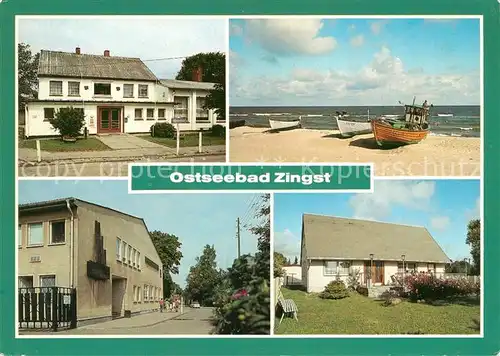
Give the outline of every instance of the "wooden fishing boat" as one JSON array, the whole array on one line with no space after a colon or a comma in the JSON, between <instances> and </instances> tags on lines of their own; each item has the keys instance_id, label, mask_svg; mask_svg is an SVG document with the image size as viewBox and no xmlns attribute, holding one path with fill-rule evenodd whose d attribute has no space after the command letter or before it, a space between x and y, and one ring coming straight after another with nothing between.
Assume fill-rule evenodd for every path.
<instances>
[{"instance_id":1,"label":"wooden fishing boat","mask_svg":"<svg viewBox=\"0 0 500 356\"><path fill-rule=\"evenodd\" d=\"M269 124L272 130L282 130L295 128L300 126L300 121L301 123L300 117L299 120L281 120L269 119Z\"/></svg>"},{"instance_id":2,"label":"wooden fishing boat","mask_svg":"<svg viewBox=\"0 0 500 356\"><path fill-rule=\"evenodd\" d=\"M428 122L429 112L429 106L425 103L421 106L413 104L411 105L404 105L405 109L405 113L404 117L398 120L381 118L372 120L371 124L374 136L376 141L379 146L398 146L418 143L425 139L429 132L429 126Z\"/></svg>"},{"instance_id":3,"label":"wooden fishing boat","mask_svg":"<svg viewBox=\"0 0 500 356\"><path fill-rule=\"evenodd\" d=\"M372 132L372 129L370 121L364 122L360 121L344 120L342 119L348 115L344 114L341 114L337 112L336 120L338 128L342 137L352 137L356 135L369 133ZM369 112L368 114L368 121L369 119Z\"/></svg>"}]
</instances>

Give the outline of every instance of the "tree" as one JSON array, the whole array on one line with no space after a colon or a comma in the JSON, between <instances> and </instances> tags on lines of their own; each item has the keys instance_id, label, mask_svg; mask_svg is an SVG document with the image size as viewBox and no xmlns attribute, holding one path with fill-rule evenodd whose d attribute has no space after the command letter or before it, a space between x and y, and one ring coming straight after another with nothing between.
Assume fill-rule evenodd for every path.
<instances>
[{"instance_id":1,"label":"tree","mask_svg":"<svg viewBox=\"0 0 500 356\"><path fill-rule=\"evenodd\" d=\"M296 256L294 261L294 265L299 265L298 257Z\"/></svg>"},{"instance_id":2,"label":"tree","mask_svg":"<svg viewBox=\"0 0 500 356\"><path fill-rule=\"evenodd\" d=\"M54 113L54 117L48 120L54 130L58 131L60 135L64 138L66 137L71 138L77 138L81 133L82 128L85 126L85 117L84 113L82 109L70 107L61 108Z\"/></svg>"},{"instance_id":3,"label":"tree","mask_svg":"<svg viewBox=\"0 0 500 356\"><path fill-rule=\"evenodd\" d=\"M480 252L481 227L480 229L481 223L479 219L475 219L470 221L467 228L468 230L467 235L466 242L470 247L470 252L472 257L473 263L473 268L472 273L479 276L480 270L480 256L481 250Z\"/></svg>"},{"instance_id":4,"label":"tree","mask_svg":"<svg viewBox=\"0 0 500 356\"><path fill-rule=\"evenodd\" d=\"M454 261L449 264L448 263L445 267L445 272L448 273L466 273L470 274L472 270L472 265L468 263L469 262L462 260L458 260L460 261Z\"/></svg>"},{"instance_id":5,"label":"tree","mask_svg":"<svg viewBox=\"0 0 500 356\"><path fill-rule=\"evenodd\" d=\"M153 243L163 265L164 276L169 273L178 274L180 262L183 256L182 252L180 250L182 244L177 236L159 231L154 230L156 231L150 232L150 236Z\"/></svg>"},{"instance_id":6,"label":"tree","mask_svg":"<svg viewBox=\"0 0 500 356\"><path fill-rule=\"evenodd\" d=\"M225 106L226 108L225 97L225 80L226 76L225 59L225 54L221 52L209 52L207 53L201 53L185 58L182 63L179 71L176 77L177 80L185 80L189 81L193 80L193 74L198 68L202 68L202 81L205 82L215 83L215 85L206 98L205 108L213 109L218 117L222 118L226 118Z\"/></svg>"},{"instance_id":7,"label":"tree","mask_svg":"<svg viewBox=\"0 0 500 356\"><path fill-rule=\"evenodd\" d=\"M283 266L286 264L286 257L282 254L278 252L274 252L273 254L274 258L274 264L273 268L274 272L274 277L282 277L284 274Z\"/></svg>"},{"instance_id":8,"label":"tree","mask_svg":"<svg viewBox=\"0 0 500 356\"><path fill-rule=\"evenodd\" d=\"M37 88L38 86L37 75L40 53L32 54L29 44L19 43L18 46L18 108L23 109L29 99L33 99L37 97Z\"/></svg>"},{"instance_id":9,"label":"tree","mask_svg":"<svg viewBox=\"0 0 500 356\"><path fill-rule=\"evenodd\" d=\"M196 264L190 268L190 271L187 277L186 293L189 299L193 301L197 301L202 305L207 306L211 306L213 303L215 295L214 291L217 285L221 282L222 274L217 268L216 259L216 252L214 246L206 245L204 248L202 255L196 258Z\"/></svg>"}]
</instances>

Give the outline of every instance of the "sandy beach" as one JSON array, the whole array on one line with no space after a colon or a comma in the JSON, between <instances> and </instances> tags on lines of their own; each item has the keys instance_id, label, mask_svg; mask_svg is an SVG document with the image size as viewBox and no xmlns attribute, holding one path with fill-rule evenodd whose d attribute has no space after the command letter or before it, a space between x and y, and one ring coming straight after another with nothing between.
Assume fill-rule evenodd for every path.
<instances>
[{"instance_id":1,"label":"sandy beach","mask_svg":"<svg viewBox=\"0 0 500 356\"><path fill-rule=\"evenodd\" d=\"M382 149L377 146L372 134L362 135L351 138L340 138L338 131L300 129L275 133L266 132L270 129L249 127L244 126L236 128L230 130L230 162L281 162L316 163L323 162L334 163L339 162L368 163L373 162L375 169L375 174L381 176L471 176L476 177L480 175L480 138L474 138L439 136L429 136L423 141L417 144L390 149Z\"/></svg>"}]
</instances>

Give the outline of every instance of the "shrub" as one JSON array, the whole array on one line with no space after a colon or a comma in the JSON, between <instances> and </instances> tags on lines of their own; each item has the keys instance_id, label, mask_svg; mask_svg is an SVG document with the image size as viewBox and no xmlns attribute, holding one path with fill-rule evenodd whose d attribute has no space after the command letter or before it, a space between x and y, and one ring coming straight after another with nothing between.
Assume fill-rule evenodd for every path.
<instances>
[{"instance_id":1,"label":"shrub","mask_svg":"<svg viewBox=\"0 0 500 356\"><path fill-rule=\"evenodd\" d=\"M83 110L79 109L75 109L72 107L68 107L66 108L61 108L54 113L54 118L50 119L49 118L49 122L54 129L59 132L62 137L69 137L74 138L78 137L81 133L82 128L85 126L85 116Z\"/></svg>"},{"instance_id":2,"label":"shrub","mask_svg":"<svg viewBox=\"0 0 500 356\"><path fill-rule=\"evenodd\" d=\"M360 284L360 276L361 272L359 268L357 269L351 270L351 272L348 277L347 280L347 284L349 289L353 291L356 291Z\"/></svg>"},{"instance_id":3,"label":"shrub","mask_svg":"<svg viewBox=\"0 0 500 356\"><path fill-rule=\"evenodd\" d=\"M174 138L176 134L176 130L172 124L166 123L155 123L155 124L151 126L150 130L151 134L152 137L169 138Z\"/></svg>"},{"instance_id":4,"label":"shrub","mask_svg":"<svg viewBox=\"0 0 500 356\"><path fill-rule=\"evenodd\" d=\"M211 135L215 137L225 137L226 135L226 130L224 126L216 124L217 125L213 125L211 129Z\"/></svg>"},{"instance_id":5,"label":"shrub","mask_svg":"<svg viewBox=\"0 0 500 356\"><path fill-rule=\"evenodd\" d=\"M466 278L454 279L442 279L432 275L426 274L415 274L405 278L405 282L409 297L413 300L429 300L444 299L470 295L474 294L479 295L480 291L480 283L475 283Z\"/></svg>"},{"instance_id":6,"label":"shrub","mask_svg":"<svg viewBox=\"0 0 500 356\"><path fill-rule=\"evenodd\" d=\"M397 288L390 288L390 289L384 292L380 296L383 301L384 299L384 305L387 306L398 304L395 302L401 302L400 297L402 296L401 289Z\"/></svg>"},{"instance_id":7,"label":"shrub","mask_svg":"<svg viewBox=\"0 0 500 356\"><path fill-rule=\"evenodd\" d=\"M341 280L336 280L331 282L326 286L324 291L319 294L319 297L325 299L342 299L348 297L349 297L349 292L345 285L345 283Z\"/></svg>"}]
</instances>

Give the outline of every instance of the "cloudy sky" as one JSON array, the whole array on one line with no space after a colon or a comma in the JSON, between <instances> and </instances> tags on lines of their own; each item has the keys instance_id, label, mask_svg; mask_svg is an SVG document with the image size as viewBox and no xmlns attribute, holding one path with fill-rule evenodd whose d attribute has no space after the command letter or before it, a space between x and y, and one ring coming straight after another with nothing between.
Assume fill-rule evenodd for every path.
<instances>
[{"instance_id":1,"label":"cloudy sky","mask_svg":"<svg viewBox=\"0 0 500 356\"><path fill-rule=\"evenodd\" d=\"M480 185L478 180L427 180L423 181L407 180L376 180L373 194L275 194L274 223L274 243L276 251L283 253L293 259L294 256L300 256L301 221L303 213L327 215L350 218L367 219L378 221L426 227L452 261L469 257L470 248L465 242L467 231L467 225L470 220L480 216Z\"/></svg>"},{"instance_id":2,"label":"cloudy sky","mask_svg":"<svg viewBox=\"0 0 500 356\"><path fill-rule=\"evenodd\" d=\"M409 103L415 95L436 105L480 105L480 25L478 19L435 20L427 19L326 19L296 19L235 19L230 22L230 101L232 106L299 106L396 105L399 100Z\"/></svg>"},{"instance_id":3,"label":"cloudy sky","mask_svg":"<svg viewBox=\"0 0 500 356\"><path fill-rule=\"evenodd\" d=\"M180 68L183 59L154 61L146 61L152 59L188 56L202 52L219 51L226 52L226 38L227 26L225 20L196 18L172 19L167 17L139 18L124 16L105 17L53 19L49 18L39 19L20 19L18 25L18 42L29 44L34 52L42 50L40 49L70 52L74 52L76 47L80 47L83 54L103 54L105 49L110 50L111 55L130 57L138 57L144 60L157 77L164 78L174 78Z\"/></svg>"},{"instance_id":4,"label":"cloudy sky","mask_svg":"<svg viewBox=\"0 0 500 356\"><path fill-rule=\"evenodd\" d=\"M214 245L217 253L217 262L219 267L224 268L230 267L237 254L236 225L237 216L242 219L241 240L241 254L253 253L257 252L257 238L242 226L244 222L250 224L254 223L249 205L258 200L254 194L164 194L140 195L128 194L127 181L111 181L89 180L71 181L24 180L19 182L19 203L33 202L70 197L74 197L121 211L128 214L143 218L150 231L158 230L178 236L182 244L181 249L183 256L181 262L179 274L172 277L179 285L184 286L190 266L195 265L195 258L201 255L203 248L206 244Z\"/></svg>"}]
</instances>

